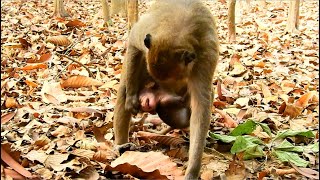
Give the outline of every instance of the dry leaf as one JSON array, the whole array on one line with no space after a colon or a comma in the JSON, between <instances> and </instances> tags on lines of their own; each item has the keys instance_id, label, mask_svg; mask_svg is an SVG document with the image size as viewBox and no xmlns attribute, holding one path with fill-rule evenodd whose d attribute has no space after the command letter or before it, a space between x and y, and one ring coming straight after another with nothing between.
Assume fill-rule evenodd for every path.
<instances>
[{"instance_id":1,"label":"dry leaf","mask_svg":"<svg viewBox=\"0 0 320 180\"><path fill-rule=\"evenodd\" d=\"M91 150L81 149L76 149L71 153L73 154L80 157L85 157L91 159L93 159L95 152Z\"/></svg>"},{"instance_id":2,"label":"dry leaf","mask_svg":"<svg viewBox=\"0 0 320 180\"><path fill-rule=\"evenodd\" d=\"M57 128L57 129L51 132L52 135L56 137L67 136L71 131L68 127L61 125Z\"/></svg>"},{"instance_id":3,"label":"dry leaf","mask_svg":"<svg viewBox=\"0 0 320 180\"><path fill-rule=\"evenodd\" d=\"M1 115L1 124L3 124L11 120L16 114L17 113L17 109L13 112L12 112L4 114Z\"/></svg>"},{"instance_id":4,"label":"dry leaf","mask_svg":"<svg viewBox=\"0 0 320 180\"><path fill-rule=\"evenodd\" d=\"M26 39L20 38L18 39L21 44L23 47L23 48L27 48L33 46L25 40Z\"/></svg>"},{"instance_id":5,"label":"dry leaf","mask_svg":"<svg viewBox=\"0 0 320 180\"><path fill-rule=\"evenodd\" d=\"M43 63L44 62L49 61L49 60L52 56L52 55L50 52L42 55L41 56L39 60L39 63Z\"/></svg>"},{"instance_id":6,"label":"dry leaf","mask_svg":"<svg viewBox=\"0 0 320 180\"><path fill-rule=\"evenodd\" d=\"M127 151L121 155L121 156L111 163L111 165L107 165L105 171L119 171L126 174L129 174L135 177L145 179L174 179L181 178L183 174L181 170L177 168L176 163L172 162L169 157L164 155L160 152L139 152Z\"/></svg>"},{"instance_id":7,"label":"dry leaf","mask_svg":"<svg viewBox=\"0 0 320 180\"><path fill-rule=\"evenodd\" d=\"M212 180L214 175L213 170L208 170L204 171L201 175L201 179L206 180Z\"/></svg>"},{"instance_id":8,"label":"dry leaf","mask_svg":"<svg viewBox=\"0 0 320 180\"><path fill-rule=\"evenodd\" d=\"M64 92L61 87L60 83L56 82L51 82L45 81L42 88L40 93L42 97L42 100L47 103L59 104L67 101L67 98Z\"/></svg>"},{"instance_id":9,"label":"dry leaf","mask_svg":"<svg viewBox=\"0 0 320 180\"><path fill-rule=\"evenodd\" d=\"M185 161L188 160L188 149L187 149L184 147L178 147L180 148L171 149L167 151L166 152L167 155L174 158L178 158Z\"/></svg>"},{"instance_id":10,"label":"dry leaf","mask_svg":"<svg viewBox=\"0 0 320 180\"><path fill-rule=\"evenodd\" d=\"M61 83L61 86L64 88L76 88L92 86L99 86L103 85L103 82L100 81L89 77L83 76L73 76L69 78Z\"/></svg>"},{"instance_id":11,"label":"dry leaf","mask_svg":"<svg viewBox=\"0 0 320 180\"><path fill-rule=\"evenodd\" d=\"M47 41L55 45L65 46L69 46L71 43L71 42L66 36L60 35L61 36L57 36L49 37L47 40Z\"/></svg>"},{"instance_id":12,"label":"dry leaf","mask_svg":"<svg viewBox=\"0 0 320 180\"><path fill-rule=\"evenodd\" d=\"M310 92L309 92L300 97L295 103L295 105L299 107L304 108L308 105L309 100L316 94L316 93L312 91Z\"/></svg>"},{"instance_id":13,"label":"dry leaf","mask_svg":"<svg viewBox=\"0 0 320 180\"><path fill-rule=\"evenodd\" d=\"M38 63L36 64L30 64L25 66L21 68L19 68L17 69L28 71L28 70L41 69L47 69L48 67L46 64L42 63Z\"/></svg>"},{"instance_id":14,"label":"dry leaf","mask_svg":"<svg viewBox=\"0 0 320 180\"><path fill-rule=\"evenodd\" d=\"M154 140L162 144L166 145L177 146L181 144L185 143L185 140L181 138L175 137L164 135L160 135L156 133L152 133L141 131L140 130L137 134L142 137Z\"/></svg>"},{"instance_id":15,"label":"dry leaf","mask_svg":"<svg viewBox=\"0 0 320 180\"><path fill-rule=\"evenodd\" d=\"M26 78L25 83L32 88L34 88L38 87L38 84L34 83L31 79L27 79Z\"/></svg>"},{"instance_id":16,"label":"dry leaf","mask_svg":"<svg viewBox=\"0 0 320 180\"><path fill-rule=\"evenodd\" d=\"M221 110L217 109L214 110L217 112L222 116L224 125L229 128L233 128L238 126L238 123L234 120L225 112Z\"/></svg>"},{"instance_id":17,"label":"dry leaf","mask_svg":"<svg viewBox=\"0 0 320 180\"><path fill-rule=\"evenodd\" d=\"M68 27L81 27L86 26L84 23L79 20L76 19L74 20L69 21L66 25Z\"/></svg>"},{"instance_id":18,"label":"dry leaf","mask_svg":"<svg viewBox=\"0 0 320 180\"><path fill-rule=\"evenodd\" d=\"M14 98L10 97L8 97L5 102L6 109L7 108L14 108L18 107L18 103L17 102Z\"/></svg>"},{"instance_id":19,"label":"dry leaf","mask_svg":"<svg viewBox=\"0 0 320 180\"><path fill-rule=\"evenodd\" d=\"M302 113L303 108L301 108L301 107L290 104L286 104L283 114L283 116L290 116L290 118L294 118L298 116Z\"/></svg>"}]
</instances>

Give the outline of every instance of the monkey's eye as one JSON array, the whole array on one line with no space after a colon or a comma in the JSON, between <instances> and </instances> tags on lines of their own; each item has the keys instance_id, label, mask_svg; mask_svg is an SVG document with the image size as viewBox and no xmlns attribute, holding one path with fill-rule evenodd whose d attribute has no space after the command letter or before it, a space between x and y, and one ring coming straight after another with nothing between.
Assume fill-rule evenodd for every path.
<instances>
[{"instance_id":1,"label":"monkey's eye","mask_svg":"<svg viewBox=\"0 0 320 180\"><path fill-rule=\"evenodd\" d=\"M147 34L144 40L144 43L147 48L150 49L151 45L151 35L149 34Z\"/></svg>"},{"instance_id":2,"label":"monkey's eye","mask_svg":"<svg viewBox=\"0 0 320 180\"><path fill-rule=\"evenodd\" d=\"M184 51L181 58L182 58L183 61L184 59L185 65L189 65L188 64L196 59L196 54L192 52L186 51Z\"/></svg>"}]
</instances>

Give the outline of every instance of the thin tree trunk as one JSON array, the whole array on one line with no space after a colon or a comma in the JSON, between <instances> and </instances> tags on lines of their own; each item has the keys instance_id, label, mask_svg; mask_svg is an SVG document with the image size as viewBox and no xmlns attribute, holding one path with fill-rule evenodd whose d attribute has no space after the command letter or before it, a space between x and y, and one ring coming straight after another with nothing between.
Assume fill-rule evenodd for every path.
<instances>
[{"instance_id":1,"label":"thin tree trunk","mask_svg":"<svg viewBox=\"0 0 320 180\"><path fill-rule=\"evenodd\" d=\"M287 25L287 31L291 33L295 31L298 31L299 15L299 10L300 0L291 0L290 2L288 14Z\"/></svg>"},{"instance_id":2,"label":"thin tree trunk","mask_svg":"<svg viewBox=\"0 0 320 180\"><path fill-rule=\"evenodd\" d=\"M135 22L136 23L138 20L138 0L128 0L127 5L128 5L127 9L128 17L128 24L130 30Z\"/></svg>"},{"instance_id":3,"label":"thin tree trunk","mask_svg":"<svg viewBox=\"0 0 320 180\"><path fill-rule=\"evenodd\" d=\"M235 19L235 10L236 0L229 0L228 15L228 22L229 38L229 42L234 42L236 41L236 37L235 32L236 34Z\"/></svg>"},{"instance_id":4,"label":"thin tree trunk","mask_svg":"<svg viewBox=\"0 0 320 180\"><path fill-rule=\"evenodd\" d=\"M109 12L109 8L107 0L101 0L101 4L103 13L103 17L106 25L108 26L112 23L111 20Z\"/></svg>"},{"instance_id":5,"label":"thin tree trunk","mask_svg":"<svg viewBox=\"0 0 320 180\"><path fill-rule=\"evenodd\" d=\"M70 16L66 10L64 8L63 0L54 0L54 16L64 17L68 17Z\"/></svg>"},{"instance_id":6,"label":"thin tree trunk","mask_svg":"<svg viewBox=\"0 0 320 180\"><path fill-rule=\"evenodd\" d=\"M127 16L126 12L127 14L127 6L126 1L128 0L111 0L111 15L118 14L123 17L126 17Z\"/></svg>"}]
</instances>

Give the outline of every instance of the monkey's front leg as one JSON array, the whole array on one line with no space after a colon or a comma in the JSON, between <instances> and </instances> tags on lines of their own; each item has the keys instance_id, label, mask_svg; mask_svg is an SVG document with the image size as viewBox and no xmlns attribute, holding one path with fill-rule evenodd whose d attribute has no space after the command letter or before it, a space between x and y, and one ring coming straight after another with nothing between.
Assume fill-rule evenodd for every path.
<instances>
[{"instance_id":1,"label":"monkey's front leg","mask_svg":"<svg viewBox=\"0 0 320 180\"><path fill-rule=\"evenodd\" d=\"M126 89L124 80L125 78L125 73L123 73L120 82L120 86L117 95L117 99L114 112L114 123L115 139L115 143L116 145L120 145L128 142L129 133L129 129L131 117L131 112L125 109L126 95Z\"/></svg>"},{"instance_id":2,"label":"monkey's front leg","mask_svg":"<svg viewBox=\"0 0 320 180\"><path fill-rule=\"evenodd\" d=\"M139 106L140 104L138 95L142 79L141 78L141 73L143 70L143 64L142 53L132 45L129 45L127 50L126 59L126 65L125 69L126 73L126 94L125 109L133 114L137 114L139 110Z\"/></svg>"},{"instance_id":3,"label":"monkey's front leg","mask_svg":"<svg viewBox=\"0 0 320 180\"><path fill-rule=\"evenodd\" d=\"M211 83L210 78L206 79L207 78L203 78L197 80L193 79L189 86L191 101L191 107L190 130L190 139L189 158L188 165L185 176L185 179L198 179L201 165L202 156L205 144L205 141L209 127L211 114L211 104L212 98L211 87Z\"/></svg>"}]
</instances>

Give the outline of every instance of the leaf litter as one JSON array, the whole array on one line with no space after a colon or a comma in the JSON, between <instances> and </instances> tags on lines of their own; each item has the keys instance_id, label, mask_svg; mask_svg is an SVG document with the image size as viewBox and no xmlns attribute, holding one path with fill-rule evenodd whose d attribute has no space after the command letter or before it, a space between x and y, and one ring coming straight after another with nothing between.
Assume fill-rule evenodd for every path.
<instances>
[{"instance_id":1,"label":"leaf litter","mask_svg":"<svg viewBox=\"0 0 320 180\"><path fill-rule=\"evenodd\" d=\"M65 7L73 17L64 19L53 16L53 2L12 0L1 2L2 29L1 34L1 129L2 145L10 147L2 150L12 155L11 150L19 153L15 160L29 171L15 167L14 171L8 165L11 161L2 164L1 168L8 176L21 178L21 173L31 177L28 171L45 179L144 178L176 179L181 178L187 162L187 154L188 130L175 130L165 135L147 134L146 129L162 130L167 126L153 119L141 121L142 115L135 117L130 141L139 146L133 152L129 151L119 156L118 152L114 150L112 118L128 34L126 19L116 16L112 16L113 26L105 27L99 12L101 8L100 1L66 1ZM237 2L236 15L236 44L229 44L227 37L227 3L223 1L205 1L217 20L218 33L221 45L219 63L214 77L215 97L212 110L213 114L207 148L220 150L218 154L213 156L206 150L203 160L202 179L210 179L215 177L263 179L263 177L308 178L317 179L319 164L318 120L319 116L319 66L318 11L319 1L302 1L300 7L299 32L289 34L285 32L288 7L288 2L267 1L267 8L261 9L258 2L251 2L249 11ZM139 1L139 13L144 13L151 1Z\"/></svg>"}]
</instances>

